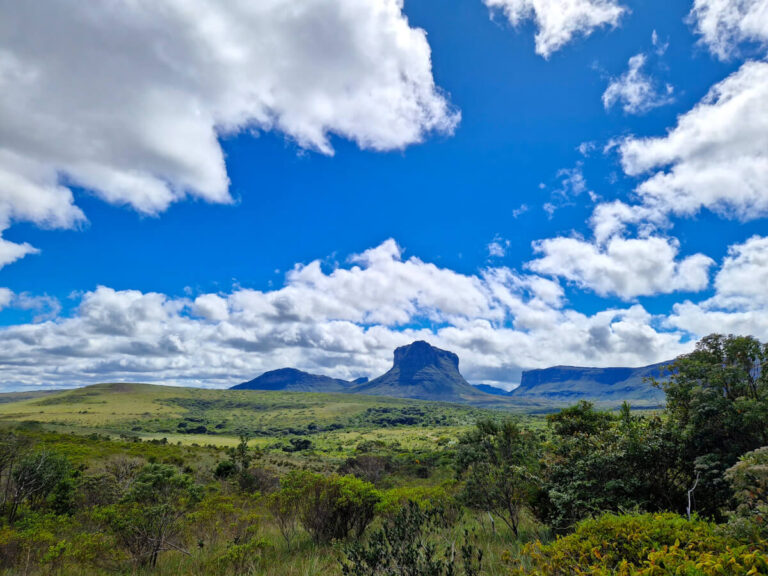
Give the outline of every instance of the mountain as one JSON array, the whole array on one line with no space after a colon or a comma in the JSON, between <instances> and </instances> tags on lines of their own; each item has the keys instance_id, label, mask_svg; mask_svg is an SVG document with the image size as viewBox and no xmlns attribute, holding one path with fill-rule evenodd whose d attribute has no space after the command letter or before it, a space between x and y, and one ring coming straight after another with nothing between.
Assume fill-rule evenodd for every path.
<instances>
[{"instance_id":1,"label":"mountain","mask_svg":"<svg viewBox=\"0 0 768 576\"><path fill-rule=\"evenodd\" d=\"M285 368L268 372L250 381L235 385L232 389L327 393L349 393L462 403L478 406L529 410L540 409L544 410L567 405L581 399L591 400L602 407L615 406L626 400L637 406L655 407L663 403L665 393L650 386L642 379L653 376L658 378L664 363L638 368L598 368L559 366L523 372L520 387L510 391L486 385L470 385L459 372L459 358L455 353L437 348L422 340L395 349L392 369L371 381L364 377L350 381L312 374L291 368Z\"/></svg>"},{"instance_id":2,"label":"mountain","mask_svg":"<svg viewBox=\"0 0 768 576\"><path fill-rule=\"evenodd\" d=\"M561 401L576 401L582 399L613 402L630 401L640 401L644 403L664 403L664 392L651 386L643 379L650 377L660 378L662 370L670 362L665 362L638 368L599 368L560 366L523 372L520 386L505 395L511 398L542 398Z\"/></svg>"},{"instance_id":3,"label":"mountain","mask_svg":"<svg viewBox=\"0 0 768 576\"><path fill-rule=\"evenodd\" d=\"M394 360L392 368L383 375L364 384L355 386L349 391L364 394L454 402L494 401L494 398L480 391L465 380L459 371L459 357L454 353L436 348L423 341L416 341L409 345L397 348L394 352Z\"/></svg>"},{"instance_id":4,"label":"mountain","mask_svg":"<svg viewBox=\"0 0 768 576\"><path fill-rule=\"evenodd\" d=\"M250 381L233 386L232 389L251 390L277 390L299 392L319 392L323 393L348 392L353 383L325 376L312 374L292 368L283 368L267 372Z\"/></svg>"},{"instance_id":5,"label":"mountain","mask_svg":"<svg viewBox=\"0 0 768 576\"><path fill-rule=\"evenodd\" d=\"M473 384L472 386L478 390L483 392L489 394L496 396L509 396L512 392L496 386L484 384Z\"/></svg>"}]
</instances>

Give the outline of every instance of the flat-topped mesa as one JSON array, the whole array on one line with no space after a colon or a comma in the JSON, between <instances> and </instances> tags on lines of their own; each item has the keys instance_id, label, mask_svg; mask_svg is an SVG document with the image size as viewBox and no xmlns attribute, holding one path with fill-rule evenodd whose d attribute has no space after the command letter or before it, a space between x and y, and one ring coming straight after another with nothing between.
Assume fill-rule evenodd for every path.
<instances>
[{"instance_id":1,"label":"flat-topped mesa","mask_svg":"<svg viewBox=\"0 0 768 576\"><path fill-rule=\"evenodd\" d=\"M423 341L417 341L409 345L395 349L393 366L387 373L367 383L354 387L353 391L357 393L458 402L485 396L466 381L459 371L459 357L454 353L434 347Z\"/></svg>"},{"instance_id":2,"label":"flat-topped mesa","mask_svg":"<svg viewBox=\"0 0 768 576\"><path fill-rule=\"evenodd\" d=\"M398 347L394 352L394 360L393 367L399 367L401 375L406 376L411 376L423 368L430 366L441 368L445 370L455 370L458 374L459 366L459 358L455 353L437 348L424 341L416 341L409 345Z\"/></svg>"},{"instance_id":3,"label":"flat-topped mesa","mask_svg":"<svg viewBox=\"0 0 768 576\"><path fill-rule=\"evenodd\" d=\"M665 368L672 362L668 361L657 364L637 368L615 367L600 368L590 367L557 366L549 368L523 371L520 386L507 395L514 398L525 397L536 397L557 400L566 400L574 402L581 399L596 401L643 401L649 403L656 401L659 405L663 404L665 397L663 390L655 387L647 380L651 378L662 381L666 380L669 375Z\"/></svg>"}]
</instances>

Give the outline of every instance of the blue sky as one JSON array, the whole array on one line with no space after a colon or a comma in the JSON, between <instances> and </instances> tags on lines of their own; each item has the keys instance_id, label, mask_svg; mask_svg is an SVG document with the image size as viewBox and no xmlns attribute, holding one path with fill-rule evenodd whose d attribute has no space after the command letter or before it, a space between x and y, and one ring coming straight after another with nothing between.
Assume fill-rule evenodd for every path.
<instances>
[{"instance_id":1,"label":"blue sky","mask_svg":"<svg viewBox=\"0 0 768 576\"><path fill-rule=\"evenodd\" d=\"M470 380L511 386L523 369L553 364L638 365L673 357L709 331L742 331L768 338L765 303L744 287L743 277L768 277L765 216L768 205L768 154L759 146L768 136L765 61L767 2L755 0L739 9L704 0L689 2L581 0L581 18L611 7L615 16L593 25L555 23L553 35L573 26L562 45L541 47L534 39L561 5L535 0L442 1L370 2L389 11L381 26L399 26L400 39L414 32L405 48L384 38L372 48L366 44L379 29L354 30L369 15L341 0L311 2L316 9L292 22L279 11L239 9L274 38L271 49L258 45L228 74L171 86L155 69L198 70L194 53L180 23L232 16L201 0L184 6L171 1L163 35L136 24L152 14L113 13L121 40L95 56L104 40L98 25L84 19L89 8L62 21L56 15L28 14L14 3L4 8L29 35L25 41L0 25L0 87L9 87L0 109L12 128L0 132L0 229L9 251L0 271L0 322L7 352L0 355L0 387L63 386L105 380L139 380L217 386L287 364L341 376L373 375L389 363L393 346L419 336L460 353ZM198 116L208 115L226 165L216 172L216 141L194 142L199 133L181 116L165 122L164 105L179 111L187 100L172 101L181 89L195 104ZM358 73L343 60L369 49L397 73ZM599 237L596 213L617 199L629 210L618 227ZM91 58L112 70L118 60L127 68L121 84L103 83L81 64ZM393 112L411 90L397 79L409 74L417 78L419 114ZM271 69L269 98L260 93L261 58L306 75L291 78ZM298 281L302 286L278 314L238 300L249 295L272 306ZM292 43L326 42L338 38L339 51L315 57ZM82 46L59 45L47 32L54 26L85 39ZM285 275L316 260L320 276L305 281ZM240 94L255 94L268 103L236 110ZM304 105L304 91L322 97L323 114ZM370 273L357 283L333 276L339 270L354 277L356 267ZM389 264L377 274L377 258L355 256L379 249ZM123 184L117 173L151 176L146 183ZM631 57L643 54L639 77L628 77ZM675 181L642 185L677 170ZM703 102L713 87L727 81L718 97ZM149 194L159 182L174 198ZM604 96L612 83L618 96L609 107ZM740 120L757 135L738 137ZM745 174L720 180L732 165ZM690 127L669 138L683 117ZM628 244L650 259L621 252ZM146 93L169 97L147 105ZM133 122L147 130L129 139ZM392 284L370 287L387 273ZM326 89L338 75L342 90ZM380 87L392 102L374 95Z\"/></svg>"}]
</instances>

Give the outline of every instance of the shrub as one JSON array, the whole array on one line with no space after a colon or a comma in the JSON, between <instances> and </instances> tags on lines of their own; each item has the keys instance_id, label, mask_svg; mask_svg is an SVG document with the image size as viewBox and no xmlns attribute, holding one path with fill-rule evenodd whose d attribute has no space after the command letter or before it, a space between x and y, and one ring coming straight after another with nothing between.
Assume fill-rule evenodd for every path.
<instances>
[{"instance_id":1,"label":"shrub","mask_svg":"<svg viewBox=\"0 0 768 576\"><path fill-rule=\"evenodd\" d=\"M50 513L31 512L23 517L13 526L5 526L0 529L0 567L13 569L25 565L25 572L31 566L40 564L52 548L61 549L60 533L69 527L71 523L70 519ZM53 556L48 556L49 563L53 560Z\"/></svg>"},{"instance_id":2,"label":"shrub","mask_svg":"<svg viewBox=\"0 0 768 576\"><path fill-rule=\"evenodd\" d=\"M441 485L424 485L397 487L386 490L381 493L381 499L376 508L377 513L391 517L398 513L409 501L417 504L423 509L439 508L443 510L445 515L455 520L461 507L452 494L455 489L454 483L445 483Z\"/></svg>"},{"instance_id":3,"label":"shrub","mask_svg":"<svg viewBox=\"0 0 768 576\"><path fill-rule=\"evenodd\" d=\"M299 517L300 492L297 487L291 485L287 483L280 490L271 494L267 501L268 507L274 518L283 537L286 541L286 545L290 549L292 541L297 532Z\"/></svg>"},{"instance_id":4,"label":"shrub","mask_svg":"<svg viewBox=\"0 0 768 576\"><path fill-rule=\"evenodd\" d=\"M294 471L286 475L281 482L281 491L296 502L299 520L316 542L328 542L334 539L343 539L352 533L357 537L361 536L367 526L373 519L376 505L380 500L380 493L370 484L352 476L326 476L305 471Z\"/></svg>"},{"instance_id":5,"label":"shrub","mask_svg":"<svg viewBox=\"0 0 768 576\"><path fill-rule=\"evenodd\" d=\"M768 558L764 542L746 546L728 538L719 532L714 524L697 519L690 520L672 513L663 514L623 515L609 514L579 523L573 533L545 545L540 542L525 545L521 558L513 566L512 574L518 576L569 576L575 574L590 576L649 576L678 575L699 576L765 574L768 570Z\"/></svg>"},{"instance_id":6,"label":"shrub","mask_svg":"<svg viewBox=\"0 0 768 576\"><path fill-rule=\"evenodd\" d=\"M394 574L426 576L454 576L457 564L455 542L446 542L442 549L438 549L436 534L448 526L447 520L440 508L423 508L413 501L406 503L383 527L372 534L366 543L356 540L346 545L344 551L345 557L341 562L343 576L374 576ZM459 547L465 576L473 576L480 573L482 561L482 551L476 549L468 541L468 533L465 532L464 543Z\"/></svg>"},{"instance_id":7,"label":"shrub","mask_svg":"<svg viewBox=\"0 0 768 576\"><path fill-rule=\"evenodd\" d=\"M742 456L737 464L730 468L725 475L733 490L735 502L737 506L730 519L730 525L737 532L745 536L755 538L768 538L768 447L763 447Z\"/></svg>"},{"instance_id":8,"label":"shrub","mask_svg":"<svg viewBox=\"0 0 768 576\"><path fill-rule=\"evenodd\" d=\"M456 460L457 474L465 480L462 499L468 506L495 514L507 524L514 534L518 537L521 510L533 502L538 490L538 441L531 432L521 429L517 423L511 420L498 424L489 420L477 422L476 427L460 439Z\"/></svg>"},{"instance_id":9,"label":"shrub","mask_svg":"<svg viewBox=\"0 0 768 576\"><path fill-rule=\"evenodd\" d=\"M214 471L214 476L218 479L223 479L228 478L234 475L237 471L237 466L233 461L229 460L225 460L218 463Z\"/></svg>"},{"instance_id":10,"label":"shrub","mask_svg":"<svg viewBox=\"0 0 768 576\"><path fill-rule=\"evenodd\" d=\"M618 418L595 410L589 403L582 403L548 419L554 433L544 456L541 489L534 506L537 516L561 533L571 530L578 521L601 513L634 510L653 512L664 510L679 510L684 500L680 486L672 472L677 466L675 440L660 418L632 415L629 406L624 406Z\"/></svg>"},{"instance_id":11,"label":"shrub","mask_svg":"<svg viewBox=\"0 0 768 576\"><path fill-rule=\"evenodd\" d=\"M290 453L295 452L310 450L313 446L312 442L308 439L302 438L293 438L289 441L291 446L283 446L282 451Z\"/></svg>"},{"instance_id":12,"label":"shrub","mask_svg":"<svg viewBox=\"0 0 768 576\"><path fill-rule=\"evenodd\" d=\"M140 473L131 488L118 505L105 509L104 518L115 534L139 565L155 566L160 552L171 549L181 549L177 540L182 528L182 520L186 514L200 499L200 492L191 477L179 473L176 468L161 464L148 464Z\"/></svg>"},{"instance_id":13,"label":"shrub","mask_svg":"<svg viewBox=\"0 0 768 576\"><path fill-rule=\"evenodd\" d=\"M264 468L249 468L241 473L238 477L239 485L242 491L249 493L253 493L257 492L267 494L274 492L279 487L279 479L277 475L270 471Z\"/></svg>"},{"instance_id":14,"label":"shrub","mask_svg":"<svg viewBox=\"0 0 768 576\"><path fill-rule=\"evenodd\" d=\"M23 457L11 474L12 480L11 500L9 514L9 520L13 522L18 512L19 506L24 503L28 503L32 508L39 508L50 497L54 498L53 504L59 511L63 511L70 506L73 498L74 488L71 482L72 469L66 457L56 452L45 450L40 450Z\"/></svg>"},{"instance_id":15,"label":"shrub","mask_svg":"<svg viewBox=\"0 0 768 576\"><path fill-rule=\"evenodd\" d=\"M222 552L214 556L209 562L209 568L211 572L219 573L223 570L230 571L234 574L250 574L255 573L262 561L265 551L271 548L271 544L266 540L262 538L254 538L242 543L232 543Z\"/></svg>"},{"instance_id":16,"label":"shrub","mask_svg":"<svg viewBox=\"0 0 768 576\"><path fill-rule=\"evenodd\" d=\"M374 484L378 484L386 473L392 472L392 462L390 457L371 454L361 454L357 456L348 458L342 466L338 469L341 474L352 475L366 481Z\"/></svg>"}]
</instances>

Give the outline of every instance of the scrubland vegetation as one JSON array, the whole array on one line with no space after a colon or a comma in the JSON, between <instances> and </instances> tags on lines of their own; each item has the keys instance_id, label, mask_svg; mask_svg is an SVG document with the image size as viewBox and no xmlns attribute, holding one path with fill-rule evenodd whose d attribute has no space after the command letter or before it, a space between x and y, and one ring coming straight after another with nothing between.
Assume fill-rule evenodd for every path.
<instances>
[{"instance_id":1,"label":"scrubland vegetation","mask_svg":"<svg viewBox=\"0 0 768 576\"><path fill-rule=\"evenodd\" d=\"M762 371L768 348L751 338L712 336L700 341L695 352L678 359L665 383L666 409L656 412L634 412L629 405L608 413L585 401L542 418L434 403L308 394L196 391L138 386L100 386L0 405L3 428L0 438L0 569L6 574L144 574L414 576L542 575L768 575L768 372Z\"/></svg>"}]
</instances>

